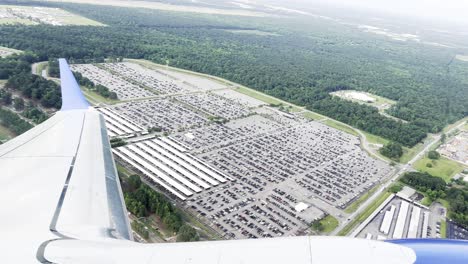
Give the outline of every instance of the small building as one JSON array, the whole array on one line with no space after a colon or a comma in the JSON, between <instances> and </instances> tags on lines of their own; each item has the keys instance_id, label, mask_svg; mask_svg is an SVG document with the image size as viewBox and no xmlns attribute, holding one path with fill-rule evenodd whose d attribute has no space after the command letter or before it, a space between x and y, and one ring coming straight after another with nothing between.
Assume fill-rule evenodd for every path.
<instances>
[{"instance_id":1,"label":"small building","mask_svg":"<svg viewBox=\"0 0 468 264\"><path fill-rule=\"evenodd\" d=\"M301 202L300 202L295 206L295 210L298 212L301 212L308 208L309 206L308 204Z\"/></svg>"}]
</instances>

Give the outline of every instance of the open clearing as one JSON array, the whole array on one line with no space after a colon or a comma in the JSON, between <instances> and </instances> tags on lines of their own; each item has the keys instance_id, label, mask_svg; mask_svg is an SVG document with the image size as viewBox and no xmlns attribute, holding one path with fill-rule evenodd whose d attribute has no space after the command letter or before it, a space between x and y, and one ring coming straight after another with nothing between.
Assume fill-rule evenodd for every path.
<instances>
[{"instance_id":1,"label":"open clearing","mask_svg":"<svg viewBox=\"0 0 468 264\"><path fill-rule=\"evenodd\" d=\"M414 163L414 168L420 171L429 173L429 174L443 178L448 183L454 175L463 171L464 167L463 165L457 162L448 159L444 157L439 158L438 160L432 160L426 157L423 158ZM427 167L427 164L432 164L432 167Z\"/></svg>"},{"instance_id":2,"label":"open clearing","mask_svg":"<svg viewBox=\"0 0 468 264\"><path fill-rule=\"evenodd\" d=\"M387 114L386 110L392 107L397 102L386 98L369 93L360 91L350 90L342 90L330 93L332 96L336 96L345 100L346 100L374 107L378 109L380 114L389 118L404 122L408 122Z\"/></svg>"},{"instance_id":3,"label":"open clearing","mask_svg":"<svg viewBox=\"0 0 468 264\"><path fill-rule=\"evenodd\" d=\"M393 105L397 103L396 102L392 100L379 96L370 93L352 90L342 90L335 92L331 93L331 95L339 97L343 99L348 100L355 102L361 103L372 106L378 108L380 112L381 111L388 109Z\"/></svg>"},{"instance_id":4,"label":"open clearing","mask_svg":"<svg viewBox=\"0 0 468 264\"><path fill-rule=\"evenodd\" d=\"M16 53L17 54L22 52L23 51L12 49L5 47L0 46L0 57L5 57ZM1 21L1 18L0 20ZM1 22L0 23L1 25Z\"/></svg>"},{"instance_id":5,"label":"open clearing","mask_svg":"<svg viewBox=\"0 0 468 264\"><path fill-rule=\"evenodd\" d=\"M460 131L460 132L451 138L443 144L438 148L439 153L444 156L451 159L462 163L468 166L468 132L464 131Z\"/></svg>"},{"instance_id":6,"label":"open clearing","mask_svg":"<svg viewBox=\"0 0 468 264\"><path fill-rule=\"evenodd\" d=\"M303 116L308 119L313 120L320 121L318 120L322 120L328 118L324 116L314 112L308 111L307 111L302 114L302 116Z\"/></svg>"},{"instance_id":7,"label":"open clearing","mask_svg":"<svg viewBox=\"0 0 468 264\"><path fill-rule=\"evenodd\" d=\"M325 219L320 220L320 222L324 228L323 233L329 233L336 229L339 224L338 220L332 216L330 215L329 215L324 218Z\"/></svg>"},{"instance_id":8,"label":"open clearing","mask_svg":"<svg viewBox=\"0 0 468 264\"><path fill-rule=\"evenodd\" d=\"M109 105L112 104L119 102L118 100L114 100L107 98L104 97L95 92L88 89L82 87L82 91L86 98L88 100L92 103L96 105L99 105L100 103L104 103Z\"/></svg>"},{"instance_id":9,"label":"open clearing","mask_svg":"<svg viewBox=\"0 0 468 264\"><path fill-rule=\"evenodd\" d=\"M93 20L77 15L71 13L58 8L33 7L27 6L0 5L0 24L23 24L28 25L47 24L59 26L66 25L81 25L102 26L103 24Z\"/></svg>"},{"instance_id":10,"label":"open clearing","mask_svg":"<svg viewBox=\"0 0 468 264\"><path fill-rule=\"evenodd\" d=\"M298 107L286 102L271 96L246 87L241 86L236 88L236 91L247 95L251 97L255 98L268 104L277 105L282 105L288 109L292 112L297 112L301 110L302 109Z\"/></svg>"},{"instance_id":11,"label":"open clearing","mask_svg":"<svg viewBox=\"0 0 468 264\"><path fill-rule=\"evenodd\" d=\"M8 140L12 138L13 136L14 138L14 135L10 130L5 127L1 125L0 126L0 141Z\"/></svg>"},{"instance_id":12,"label":"open clearing","mask_svg":"<svg viewBox=\"0 0 468 264\"><path fill-rule=\"evenodd\" d=\"M347 213L352 213L356 211L362 203L364 203L367 199L373 195L378 188L380 186L376 186L370 190L357 199L347 207L344 211Z\"/></svg>"},{"instance_id":13,"label":"open clearing","mask_svg":"<svg viewBox=\"0 0 468 264\"><path fill-rule=\"evenodd\" d=\"M334 128L345 132L349 134L353 135L357 137L359 137L359 134L355 130L351 128L346 125L339 123L336 121L329 119L322 123L326 124L326 125Z\"/></svg>"},{"instance_id":14,"label":"open clearing","mask_svg":"<svg viewBox=\"0 0 468 264\"><path fill-rule=\"evenodd\" d=\"M123 7L140 8L145 8L168 11L185 12L199 13L208 14L229 15L242 16L259 17L263 17L270 16L269 14L259 12L243 10L239 9L222 9L202 7L170 4L162 3L158 2L136 1L110 0L103 0L99 1L91 0L62 0L54 2L62 2L77 3L99 5L106 5Z\"/></svg>"},{"instance_id":15,"label":"open clearing","mask_svg":"<svg viewBox=\"0 0 468 264\"><path fill-rule=\"evenodd\" d=\"M246 34L250 35L265 36L280 36L280 35L275 33L263 31L257 30L225 30L227 31L236 34Z\"/></svg>"}]
</instances>

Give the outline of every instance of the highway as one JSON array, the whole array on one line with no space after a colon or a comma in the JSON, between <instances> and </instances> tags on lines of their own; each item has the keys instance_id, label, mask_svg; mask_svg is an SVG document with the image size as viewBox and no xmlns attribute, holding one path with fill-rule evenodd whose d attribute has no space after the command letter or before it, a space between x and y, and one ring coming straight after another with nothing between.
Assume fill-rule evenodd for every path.
<instances>
[{"instance_id":1,"label":"highway","mask_svg":"<svg viewBox=\"0 0 468 264\"><path fill-rule=\"evenodd\" d=\"M426 146L407 163L403 165L398 165L397 171L393 177L386 182L370 197L364 202L360 206L356 211L349 215L348 219L340 223L340 225L329 235L336 235L350 222L354 219L379 197L382 192L386 189L402 175L406 172L413 170L412 166L414 162L415 162L424 156L428 152L430 148L436 144L441 138L441 134L437 134L432 136L432 140L426 142ZM462 122L445 133L448 134L461 127L465 124L465 122ZM367 145L364 142L363 145ZM364 134L360 133L362 136Z\"/></svg>"}]
</instances>

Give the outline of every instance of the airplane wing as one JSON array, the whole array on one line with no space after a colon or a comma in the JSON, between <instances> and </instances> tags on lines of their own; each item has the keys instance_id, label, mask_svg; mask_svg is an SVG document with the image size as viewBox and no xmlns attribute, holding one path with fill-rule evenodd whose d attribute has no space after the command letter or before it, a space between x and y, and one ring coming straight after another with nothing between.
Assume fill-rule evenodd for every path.
<instances>
[{"instance_id":1,"label":"airplane wing","mask_svg":"<svg viewBox=\"0 0 468 264\"><path fill-rule=\"evenodd\" d=\"M62 108L53 117L18 137L0 146L0 198L3 205L0 212L1 223L0 228L2 249L0 256L3 263L169 263L173 264L194 263L206 264L225 263L289 263L300 264L305 263L440 263L431 262L443 256L444 263L468 263L468 257L463 255L467 250L467 243L446 243L441 247L440 240L432 240L430 246L424 246L418 241L395 241L391 243L359 239L327 237L291 237L268 239L159 244L141 244L133 241L103 117L86 102L65 60L60 59L62 95ZM443 248L441 252L434 251L438 247Z\"/></svg>"},{"instance_id":2,"label":"airplane wing","mask_svg":"<svg viewBox=\"0 0 468 264\"><path fill-rule=\"evenodd\" d=\"M86 102L65 60L60 60L62 91L62 108L51 118L27 132L0 146L0 199L3 205L0 212L2 241L8 245L0 253L6 263L28 263L44 260L44 251L52 240L72 238L77 239L117 238L132 239L116 171L113 160L103 117Z\"/></svg>"}]
</instances>

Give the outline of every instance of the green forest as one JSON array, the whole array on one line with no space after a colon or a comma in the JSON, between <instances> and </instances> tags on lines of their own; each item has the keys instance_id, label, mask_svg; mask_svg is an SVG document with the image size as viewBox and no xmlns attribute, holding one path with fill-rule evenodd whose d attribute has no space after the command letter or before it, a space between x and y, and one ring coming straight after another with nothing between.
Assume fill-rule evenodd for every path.
<instances>
[{"instance_id":1,"label":"green forest","mask_svg":"<svg viewBox=\"0 0 468 264\"><path fill-rule=\"evenodd\" d=\"M177 241L181 242L192 241L199 241L199 236L196 230L189 225L185 223L179 210L171 204L171 202L162 194L155 191L145 184L142 184L140 177L137 175L132 175L125 179L124 192L124 197L127 208L131 213L137 217L147 217L153 214L160 218L162 222L169 230L178 234ZM144 237L147 232L141 232ZM136 226L138 231L139 227L140 226Z\"/></svg>"},{"instance_id":2,"label":"green forest","mask_svg":"<svg viewBox=\"0 0 468 264\"><path fill-rule=\"evenodd\" d=\"M468 184L462 180L460 181L452 181L451 183L447 184L442 178L425 173L419 172L406 172L400 180L400 181L411 186L424 193L433 201L435 201L440 198L447 200L449 204L449 217L458 223L468 228Z\"/></svg>"},{"instance_id":3,"label":"green forest","mask_svg":"<svg viewBox=\"0 0 468 264\"><path fill-rule=\"evenodd\" d=\"M382 37L374 36L343 25L320 20L304 21L300 18L251 18L247 21L242 17L165 12L153 10L57 3L40 3L62 8L106 24L106 27L80 26L57 27L45 25L30 26L14 25L0 25L0 45L33 52L41 62L64 56L72 62L98 62L108 58L129 58L146 59L156 62L225 78L308 108L368 132L409 147L413 146L425 138L427 133L439 132L446 125L464 117L468 112L468 64L453 60L456 51L417 43L391 41ZM351 89L369 92L397 101L396 105L389 109L388 113L409 122L405 123L380 115L376 108L347 101L330 96L330 92L344 89ZM275 34L235 34L233 30L255 30Z\"/></svg>"},{"instance_id":4,"label":"green forest","mask_svg":"<svg viewBox=\"0 0 468 264\"><path fill-rule=\"evenodd\" d=\"M10 129L16 136L32 128L31 124L23 119L24 118L28 119L37 125L45 120L49 117L46 113L38 108L39 105L44 108L57 109L61 108L61 92L58 85L39 76L33 75L31 71L31 64L38 61L38 57L33 53L28 52L18 55L13 55L6 58L0 58L0 79L8 79L3 89L0 90L0 104L7 107L12 106L18 113L13 112L3 107L0 113L0 121L2 125ZM22 97L17 97L13 98L12 92L19 92Z\"/></svg>"}]
</instances>

